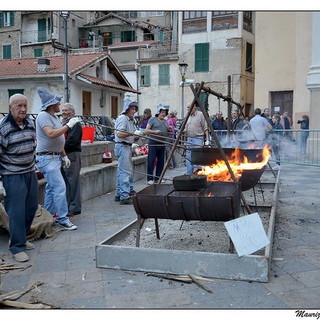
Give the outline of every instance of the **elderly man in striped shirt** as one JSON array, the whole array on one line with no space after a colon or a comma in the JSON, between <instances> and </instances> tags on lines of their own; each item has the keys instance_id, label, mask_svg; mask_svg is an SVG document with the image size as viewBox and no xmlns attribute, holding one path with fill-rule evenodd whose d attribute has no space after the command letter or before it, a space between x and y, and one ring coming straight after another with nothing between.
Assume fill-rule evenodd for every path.
<instances>
[{"instance_id":1,"label":"elderly man in striped shirt","mask_svg":"<svg viewBox=\"0 0 320 320\"><path fill-rule=\"evenodd\" d=\"M0 189L5 197L4 202L5 209L9 217L9 238L10 236L9 248L12 253L15 260L19 262L23 262L28 261L29 257L24 251L35 248L33 244L27 241L27 235L38 207L38 180L35 171L35 161L36 135L34 123L27 115L27 98L21 94L16 94L10 97L9 104L9 113L3 120L0 125L0 173L2 177L2 181L0 181Z\"/></svg>"}]
</instances>

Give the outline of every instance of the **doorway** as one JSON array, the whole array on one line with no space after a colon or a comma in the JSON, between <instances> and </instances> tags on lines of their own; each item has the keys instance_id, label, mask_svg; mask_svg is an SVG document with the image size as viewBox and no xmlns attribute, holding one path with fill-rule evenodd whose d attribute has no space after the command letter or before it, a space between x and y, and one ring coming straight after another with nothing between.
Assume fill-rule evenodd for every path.
<instances>
[{"instance_id":1,"label":"doorway","mask_svg":"<svg viewBox=\"0 0 320 320\"><path fill-rule=\"evenodd\" d=\"M83 113L83 115L91 115L91 92L85 91L83 91L82 94Z\"/></svg>"},{"instance_id":2,"label":"doorway","mask_svg":"<svg viewBox=\"0 0 320 320\"><path fill-rule=\"evenodd\" d=\"M293 113L293 91L273 91L275 92L271 92L271 114L275 114L273 113L278 112L281 114L285 113L283 112L288 112L289 116L292 117Z\"/></svg>"},{"instance_id":3,"label":"doorway","mask_svg":"<svg viewBox=\"0 0 320 320\"><path fill-rule=\"evenodd\" d=\"M116 96L111 96L111 116L113 119L117 118L119 113L118 108L118 97Z\"/></svg>"}]
</instances>

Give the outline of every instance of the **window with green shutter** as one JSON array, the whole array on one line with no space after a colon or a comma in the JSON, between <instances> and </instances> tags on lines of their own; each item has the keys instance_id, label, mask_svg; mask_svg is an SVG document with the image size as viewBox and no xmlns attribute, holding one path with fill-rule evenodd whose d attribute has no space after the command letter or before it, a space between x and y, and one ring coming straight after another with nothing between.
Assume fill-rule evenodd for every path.
<instances>
[{"instance_id":1,"label":"window with green shutter","mask_svg":"<svg viewBox=\"0 0 320 320\"><path fill-rule=\"evenodd\" d=\"M12 11L0 11L0 27L14 26L14 12Z\"/></svg>"},{"instance_id":2,"label":"window with green shutter","mask_svg":"<svg viewBox=\"0 0 320 320\"><path fill-rule=\"evenodd\" d=\"M8 89L8 93L9 97L9 99L12 95L20 93L18 94L24 94L24 89Z\"/></svg>"},{"instance_id":3,"label":"window with green shutter","mask_svg":"<svg viewBox=\"0 0 320 320\"><path fill-rule=\"evenodd\" d=\"M199 43L195 44L195 72L208 72L209 70L209 43Z\"/></svg>"},{"instance_id":4,"label":"window with green shutter","mask_svg":"<svg viewBox=\"0 0 320 320\"><path fill-rule=\"evenodd\" d=\"M169 73L170 67L169 69L170 65L168 64L161 64L163 65L159 65L159 85L169 85L170 83L170 71Z\"/></svg>"},{"instance_id":5,"label":"window with green shutter","mask_svg":"<svg viewBox=\"0 0 320 320\"><path fill-rule=\"evenodd\" d=\"M46 19L44 18L42 19L38 19L38 42L43 42L47 40L46 22Z\"/></svg>"},{"instance_id":6,"label":"window with green shutter","mask_svg":"<svg viewBox=\"0 0 320 320\"><path fill-rule=\"evenodd\" d=\"M35 48L34 51L34 57L42 57L43 55L43 48Z\"/></svg>"},{"instance_id":7,"label":"window with green shutter","mask_svg":"<svg viewBox=\"0 0 320 320\"><path fill-rule=\"evenodd\" d=\"M150 86L150 66L142 66L140 69L140 86Z\"/></svg>"},{"instance_id":8,"label":"window with green shutter","mask_svg":"<svg viewBox=\"0 0 320 320\"><path fill-rule=\"evenodd\" d=\"M121 31L121 42L134 42L135 40L135 31L133 30L131 31Z\"/></svg>"},{"instance_id":9,"label":"window with green shutter","mask_svg":"<svg viewBox=\"0 0 320 320\"><path fill-rule=\"evenodd\" d=\"M12 56L11 51L11 45L3 45L3 51L2 56L3 54L3 59L11 59Z\"/></svg>"},{"instance_id":10,"label":"window with green shutter","mask_svg":"<svg viewBox=\"0 0 320 320\"><path fill-rule=\"evenodd\" d=\"M252 73L252 44L248 42L246 42L246 67L245 71Z\"/></svg>"}]
</instances>

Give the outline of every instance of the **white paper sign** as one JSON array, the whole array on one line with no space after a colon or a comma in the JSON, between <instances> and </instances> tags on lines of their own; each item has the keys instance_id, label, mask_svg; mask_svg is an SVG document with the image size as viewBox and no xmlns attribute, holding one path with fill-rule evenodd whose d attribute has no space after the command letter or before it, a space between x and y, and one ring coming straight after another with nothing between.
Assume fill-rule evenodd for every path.
<instances>
[{"instance_id":1,"label":"white paper sign","mask_svg":"<svg viewBox=\"0 0 320 320\"><path fill-rule=\"evenodd\" d=\"M280 112L280 107L274 107L274 112Z\"/></svg>"},{"instance_id":2,"label":"white paper sign","mask_svg":"<svg viewBox=\"0 0 320 320\"><path fill-rule=\"evenodd\" d=\"M257 212L242 217L225 222L224 224L239 256L248 255L270 244L270 242L263 227L261 219Z\"/></svg>"}]
</instances>

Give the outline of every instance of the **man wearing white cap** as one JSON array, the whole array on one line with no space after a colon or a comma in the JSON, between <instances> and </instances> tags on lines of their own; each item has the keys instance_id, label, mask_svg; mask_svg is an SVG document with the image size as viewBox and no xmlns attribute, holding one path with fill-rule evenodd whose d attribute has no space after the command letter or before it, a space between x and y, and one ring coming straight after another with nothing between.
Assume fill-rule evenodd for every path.
<instances>
[{"instance_id":1,"label":"man wearing white cap","mask_svg":"<svg viewBox=\"0 0 320 320\"><path fill-rule=\"evenodd\" d=\"M145 132L152 135L157 135L157 141L149 139L148 150L147 178L148 185L149 184L157 183L162 172L163 171L165 155L165 149L166 145L165 142L168 142L168 137L171 130L169 127L165 118L168 114L168 108L160 103L157 108L157 113L148 122ZM155 176L153 175L154 169L154 164L156 160L155 171Z\"/></svg>"},{"instance_id":2,"label":"man wearing white cap","mask_svg":"<svg viewBox=\"0 0 320 320\"><path fill-rule=\"evenodd\" d=\"M77 123L82 120L76 117L72 118L63 126L55 113L60 111L59 107L62 96L50 93L47 89L41 87L37 89L42 103L41 111L36 118L36 131L37 137L36 160L39 171L42 172L47 181L45 189L45 196L44 207L53 215L58 214L56 223L67 230L74 230L78 228L71 222L67 216L68 212L68 206L66 196L66 186L61 171L61 166L70 167L70 161L66 155L64 148L65 140L64 134Z\"/></svg>"},{"instance_id":3,"label":"man wearing white cap","mask_svg":"<svg viewBox=\"0 0 320 320\"><path fill-rule=\"evenodd\" d=\"M122 205L127 205L134 204L131 197L134 195L133 184L132 159L132 152L131 147L134 141L134 137L133 133L135 132L134 121L134 115L138 110L138 106L137 102L133 102L129 99L125 99L123 109L121 115L116 119L115 126L115 154L118 160L117 180L116 185L116 190L115 201L120 203Z\"/></svg>"}]
</instances>

